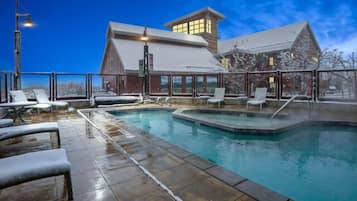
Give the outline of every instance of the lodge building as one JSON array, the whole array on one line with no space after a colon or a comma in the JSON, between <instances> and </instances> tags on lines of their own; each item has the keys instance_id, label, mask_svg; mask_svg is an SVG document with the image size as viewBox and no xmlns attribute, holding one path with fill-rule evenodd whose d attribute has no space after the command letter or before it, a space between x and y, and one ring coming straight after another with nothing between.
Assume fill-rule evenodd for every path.
<instances>
[{"instance_id":1,"label":"lodge building","mask_svg":"<svg viewBox=\"0 0 357 201\"><path fill-rule=\"evenodd\" d=\"M170 30L161 30L148 27L146 32L149 37L148 45L151 58L150 75L157 75L201 73L219 73L243 71L260 71L295 68L311 68L317 65L320 49L308 22L299 23L225 40L219 41L218 32L218 22L226 17L212 8L207 7L171 21L165 24ZM141 38L146 27L114 22L109 22L106 36L107 40L100 71L101 74L118 74L129 75L121 77L119 83L114 83L113 79L106 78L106 82L111 82L111 86L120 86L126 92L140 91L142 86L142 79L138 77L139 65L139 60L143 58L143 50L144 42ZM160 86L167 84L167 78L160 76L151 76L151 87L160 91ZM182 83L184 93L186 83L192 82L192 76L181 76L177 81ZM207 77L201 78L206 81ZM253 59L256 63L252 64Z\"/></svg>"}]
</instances>

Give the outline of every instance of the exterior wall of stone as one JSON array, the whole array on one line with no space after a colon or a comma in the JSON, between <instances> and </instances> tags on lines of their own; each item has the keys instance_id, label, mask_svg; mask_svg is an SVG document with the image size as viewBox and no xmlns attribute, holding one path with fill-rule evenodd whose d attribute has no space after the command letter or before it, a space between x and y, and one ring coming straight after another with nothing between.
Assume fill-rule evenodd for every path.
<instances>
[{"instance_id":1,"label":"exterior wall of stone","mask_svg":"<svg viewBox=\"0 0 357 201\"><path fill-rule=\"evenodd\" d=\"M316 61L314 61L312 57L319 58L320 50L318 45L314 39L311 29L307 25L301 32L293 45L292 49L291 47L291 52L293 53L295 58L294 59L298 62L299 66L299 68L305 68L314 67L314 64L317 65Z\"/></svg>"}]
</instances>

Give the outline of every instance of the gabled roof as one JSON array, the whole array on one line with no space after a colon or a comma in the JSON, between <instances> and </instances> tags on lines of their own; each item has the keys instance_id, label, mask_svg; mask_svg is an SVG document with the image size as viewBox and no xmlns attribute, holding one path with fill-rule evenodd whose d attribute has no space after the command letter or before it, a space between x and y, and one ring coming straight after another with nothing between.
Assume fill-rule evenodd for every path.
<instances>
[{"instance_id":1,"label":"gabled roof","mask_svg":"<svg viewBox=\"0 0 357 201\"><path fill-rule=\"evenodd\" d=\"M218 42L218 54L224 54L233 50L236 48L254 53L259 53L283 50L291 48L295 41L298 36L304 27L308 26L308 22L302 22L300 23L292 24L290 25L268 30L251 34Z\"/></svg>"},{"instance_id":2,"label":"gabled roof","mask_svg":"<svg viewBox=\"0 0 357 201\"><path fill-rule=\"evenodd\" d=\"M205 72L203 73L212 72L224 72L226 71L221 65L217 59L208 51L206 47L199 47L182 45L176 44L172 44L152 42L148 42L149 49L149 53L153 53L153 61L154 71L167 72ZM112 42L118 53L121 61L126 71L138 71L139 67L139 60L143 58L143 49L144 43L140 41L121 39L114 39L109 40Z\"/></svg>"},{"instance_id":3,"label":"gabled roof","mask_svg":"<svg viewBox=\"0 0 357 201\"><path fill-rule=\"evenodd\" d=\"M191 13L176 19L166 23L165 26L167 27L171 27L171 26L176 24L183 20L190 18L204 12L208 12L212 14L218 18L219 19L224 19L225 17L224 15L217 11L209 7L207 7L202 9L201 9L197 11Z\"/></svg>"},{"instance_id":4,"label":"gabled roof","mask_svg":"<svg viewBox=\"0 0 357 201\"><path fill-rule=\"evenodd\" d=\"M169 42L179 43L198 46L202 46L207 47L208 45L207 41L202 38L201 36L193 35L189 35L184 33L180 33L162 30L151 28L147 28L147 34L150 39L155 40L159 40ZM137 37L140 38L143 34L145 27L121 23L113 22L109 22L109 27L108 31L110 30L116 34L119 34L125 36Z\"/></svg>"}]
</instances>

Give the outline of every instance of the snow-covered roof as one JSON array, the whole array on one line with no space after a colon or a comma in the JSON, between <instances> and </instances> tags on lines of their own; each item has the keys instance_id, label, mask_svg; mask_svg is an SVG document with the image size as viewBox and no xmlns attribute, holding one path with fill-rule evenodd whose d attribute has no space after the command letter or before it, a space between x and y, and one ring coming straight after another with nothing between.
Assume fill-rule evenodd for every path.
<instances>
[{"instance_id":1,"label":"snow-covered roof","mask_svg":"<svg viewBox=\"0 0 357 201\"><path fill-rule=\"evenodd\" d=\"M154 71L167 72L200 72L204 73L211 72L224 72L227 70L222 67L218 60L214 56L213 54L208 51L206 47L189 46L177 44L173 44L152 42L148 42L149 49L149 53L153 53L153 63ZM128 71L133 70L137 71L139 67L139 60L143 58L143 49L144 43L141 41L121 39L110 39L116 49L123 65L125 70Z\"/></svg>"},{"instance_id":2,"label":"snow-covered roof","mask_svg":"<svg viewBox=\"0 0 357 201\"><path fill-rule=\"evenodd\" d=\"M306 22L303 22L294 24L277 28L255 33L218 42L218 54L223 54L232 51L236 47L239 49L247 51L254 53L258 53L276 51L280 50L289 49L293 44L299 34L308 23Z\"/></svg>"},{"instance_id":3,"label":"snow-covered roof","mask_svg":"<svg viewBox=\"0 0 357 201\"><path fill-rule=\"evenodd\" d=\"M163 40L163 41L179 43L200 46L208 46L208 45L207 41L202 38L201 36L194 35L190 35L183 33L174 32L162 30L147 27L147 35L150 39L151 40ZM121 23L113 22L109 22L109 26L112 31L116 34L119 34L124 36L141 37L143 34L145 28L144 26L140 26Z\"/></svg>"},{"instance_id":4,"label":"snow-covered roof","mask_svg":"<svg viewBox=\"0 0 357 201\"><path fill-rule=\"evenodd\" d=\"M220 19L224 19L225 17L224 15L217 11L209 7L205 7L205 8L199 10L186 15L171 21L166 23L165 26L167 27L171 27L171 26L176 24L188 18L190 18L199 14L203 12L209 12L216 16Z\"/></svg>"}]
</instances>

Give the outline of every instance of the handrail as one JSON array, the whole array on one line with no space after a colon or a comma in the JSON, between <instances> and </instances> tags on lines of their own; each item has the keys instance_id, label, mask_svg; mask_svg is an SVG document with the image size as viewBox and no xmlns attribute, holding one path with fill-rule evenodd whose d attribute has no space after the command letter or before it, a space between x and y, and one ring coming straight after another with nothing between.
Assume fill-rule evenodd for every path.
<instances>
[{"instance_id":1,"label":"handrail","mask_svg":"<svg viewBox=\"0 0 357 201\"><path fill-rule=\"evenodd\" d=\"M272 120L279 112L280 112L286 107L288 107L286 106L292 102L292 101L298 97L299 97L299 95L295 95L293 96L282 106L275 112L274 113L271 117Z\"/></svg>"}]
</instances>

